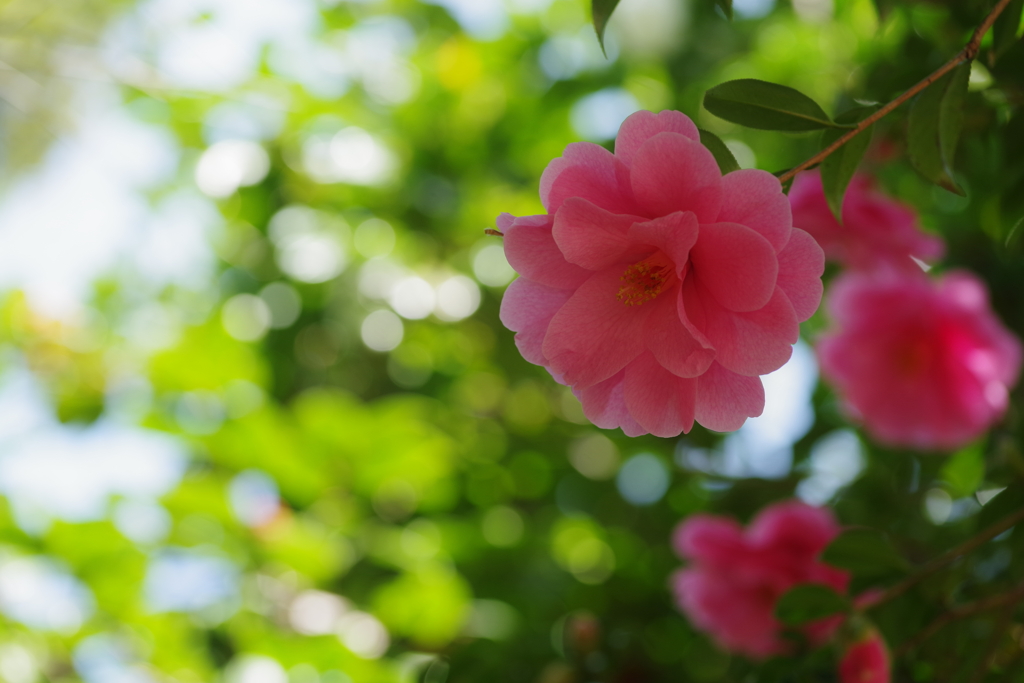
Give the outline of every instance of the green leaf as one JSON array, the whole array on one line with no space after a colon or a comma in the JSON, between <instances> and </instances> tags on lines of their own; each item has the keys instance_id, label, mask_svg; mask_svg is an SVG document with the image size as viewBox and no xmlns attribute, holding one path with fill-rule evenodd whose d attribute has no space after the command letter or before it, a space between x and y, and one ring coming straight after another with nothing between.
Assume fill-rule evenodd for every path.
<instances>
[{"instance_id":1,"label":"green leaf","mask_svg":"<svg viewBox=\"0 0 1024 683\"><path fill-rule=\"evenodd\" d=\"M985 464L981 441L960 450L948 459L941 469L941 477L949 486L954 497L960 498L973 495L981 484L985 474Z\"/></svg>"},{"instance_id":2,"label":"green leaf","mask_svg":"<svg viewBox=\"0 0 1024 683\"><path fill-rule=\"evenodd\" d=\"M884 535L876 530L862 528L848 529L834 540L825 550L822 555L823 562L852 572L859 575L873 576L890 573L895 570L903 571L907 569L907 563L898 554Z\"/></svg>"},{"instance_id":3,"label":"green leaf","mask_svg":"<svg viewBox=\"0 0 1024 683\"><path fill-rule=\"evenodd\" d=\"M592 0L592 21L603 52L605 50L604 41L604 36L607 25L610 18L620 0Z\"/></svg>"},{"instance_id":4,"label":"green leaf","mask_svg":"<svg viewBox=\"0 0 1024 683\"><path fill-rule=\"evenodd\" d=\"M711 113L725 120L755 129L795 132L817 130L836 126L816 102L793 88L755 79L739 79L720 84L705 93L704 106Z\"/></svg>"},{"instance_id":5,"label":"green leaf","mask_svg":"<svg viewBox=\"0 0 1024 683\"><path fill-rule=\"evenodd\" d=\"M775 607L775 617L785 624L793 626L798 626L807 622L824 618L837 613L849 611L850 603L845 597L841 596L828 586L821 584L802 584L794 587L781 597Z\"/></svg>"},{"instance_id":6,"label":"green leaf","mask_svg":"<svg viewBox=\"0 0 1024 683\"><path fill-rule=\"evenodd\" d=\"M963 102L966 97L970 70L970 62L965 62L924 90L914 102L908 117L908 145L911 163L927 179L950 191L962 195L966 194L953 179L953 163L963 121Z\"/></svg>"},{"instance_id":7,"label":"green leaf","mask_svg":"<svg viewBox=\"0 0 1024 683\"><path fill-rule=\"evenodd\" d=\"M1015 42L1024 10L1024 0L1012 0L995 21L993 28L993 50L997 57L1003 53Z\"/></svg>"},{"instance_id":8,"label":"green leaf","mask_svg":"<svg viewBox=\"0 0 1024 683\"><path fill-rule=\"evenodd\" d=\"M713 155L723 175L740 169L740 167L734 156L722 140L711 132L699 128L700 141Z\"/></svg>"},{"instance_id":9,"label":"green leaf","mask_svg":"<svg viewBox=\"0 0 1024 683\"><path fill-rule=\"evenodd\" d=\"M870 143L873 126L869 126L825 159L821 164L821 177L828 205L838 221L842 224L842 205L845 192ZM878 107L857 107L836 117L836 123L856 123L873 113ZM842 129L828 129L822 132L821 148L824 149L848 132Z\"/></svg>"},{"instance_id":10,"label":"green leaf","mask_svg":"<svg viewBox=\"0 0 1024 683\"><path fill-rule=\"evenodd\" d=\"M732 0L715 0L715 5L719 7L723 12L727 18L731 20L733 17L733 10L732 6L733 4Z\"/></svg>"}]
</instances>

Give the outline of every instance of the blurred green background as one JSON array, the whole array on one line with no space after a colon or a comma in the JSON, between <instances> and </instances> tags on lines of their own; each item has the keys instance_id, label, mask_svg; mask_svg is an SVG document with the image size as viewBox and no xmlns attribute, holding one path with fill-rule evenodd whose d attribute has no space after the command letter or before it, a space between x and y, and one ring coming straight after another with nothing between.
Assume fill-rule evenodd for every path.
<instances>
[{"instance_id":1,"label":"blurred green background","mask_svg":"<svg viewBox=\"0 0 1024 683\"><path fill-rule=\"evenodd\" d=\"M836 501L841 520L887 529L913 559L925 559L975 529L978 491L1001 487L1021 475L1017 407L991 438L947 461L879 450L843 422L827 389L818 385L812 351L801 342L791 364L769 377L767 413L727 439L699 428L682 440L632 439L588 425L573 394L522 359L497 319L502 290L513 277L498 238L483 235L499 213L537 214L539 174L569 142L611 142L623 117L638 109L678 108L724 139L744 168L787 169L815 152L817 138L745 130L709 116L699 105L705 89L731 78L756 77L798 87L833 112L857 99L888 100L956 53L987 8L975 1L874 6L870 0L737 0L732 23L703 0L622 0L609 28L607 59L597 45L585 0L11 0L0 3L0 293L0 679L7 682L192 683L562 682L832 680L828 655L760 670L718 651L673 608L668 579L679 563L667 540L679 518L702 509L748 517L764 503L796 494L816 504ZM866 164L949 241L950 263L975 269L992 283L996 308L1018 334L1024 327L1019 240L1006 238L1024 208L1024 50L1019 43L994 69L976 66L961 159L968 200L927 185L902 158L901 113L886 121ZM928 609L885 621L887 634L912 632ZM993 582L1014 563L984 556ZM808 342L825 323L820 314L805 326ZM958 580L978 582L969 563ZM940 643L935 658L958 656Z\"/></svg>"}]
</instances>

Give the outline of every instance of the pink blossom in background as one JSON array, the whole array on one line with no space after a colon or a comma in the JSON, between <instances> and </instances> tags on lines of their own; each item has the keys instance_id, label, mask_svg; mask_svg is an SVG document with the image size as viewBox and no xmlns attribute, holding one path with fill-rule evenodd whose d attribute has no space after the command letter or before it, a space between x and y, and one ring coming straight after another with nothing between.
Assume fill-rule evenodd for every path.
<instances>
[{"instance_id":1,"label":"pink blossom in background","mask_svg":"<svg viewBox=\"0 0 1024 683\"><path fill-rule=\"evenodd\" d=\"M813 507L799 501L787 501L769 506L759 513L746 530L729 518L710 515L695 515L683 521L674 532L674 545L677 552L691 563L673 576L673 588L679 606L696 627L709 633L722 649L759 659L786 652L787 644L781 637L782 625L774 617L775 604L785 592L799 583L822 583L844 594L850 577L846 572L824 564L819 559L820 552L839 534L839 527L828 509ZM811 640L820 644L829 638L842 619L831 617L806 626L805 632Z\"/></svg>"},{"instance_id":2,"label":"pink blossom in background","mask_svg":"<svg viewBox=\"0 0 1024 683\"><path fill-rule=\"evenodd\" d=\"M872 629L866 636L848 648L842 657L839 668L840 683L889 683L891 679L889 655L888 650L884 641L878 632Z\"/></svg>"},{"instance_id":3,"label":"pink blossom in background","mask_svg":"<svg viewBox=\"0 0 1024 683\"><path fill-rule=\"evenodd\" d=\"M955 450L979 436L1004 414L1008 401L1008 391L1016 383L1021 363L1021 342L1001 324L989 307L985 285L975 276L962 270L934 280L922 273L845 274L832 285L827 305L835 327L820 340L817 349L824 376L834 385L847 410L878 442L924 450Z\"/></svg>"},{"instance_id":4,"label":"pink blossom in background","mask_svg":"<svg viewBox=\"0 0 1024 683\"><path fill-rule=\"evenodd\" d=\"M815 312L822 293L823 254L810 235L792 228L789 204L776 177L759 170L739 170L723 177L711 153L700 144L696 126L681 112L641 112L629 116L619 131L614 154L593 143L573 143L547 167L540 181L540 196L548 214L517 218L505 213L498 220L508 261L521 276L508 287L501 305L501 321L516 333L516 343L526 360L546 367L557 380L572 387L590 421L603 428L621 427L630 437L646 433L667 437L690 431L694 420L713 430L732 431L763 411L764 393L759 376L777 369L790 358L800 324Z\"/></svg>"},{"instance_id":5,"label":"pink blossom in background","mask_svg":"<svg viewBox=\"0 0 1024 683\"><path fill-rule=\"evenodd\" d=\"M920 270L919 266L909 257L913 256L927 264L936 261L944 254L944 244L941 238L922 232L913 209L884 195L875 189L873 179L863 174L855 176L847 189L843 205L843 224L837 221L827 204L819 171L799 173L791 187L789 198L792 208L794 227L804 230L816 239L825 252L826 258L853 269L865 270L880 266L894 267L905 270Z\"/></svg>"}]
</instances>

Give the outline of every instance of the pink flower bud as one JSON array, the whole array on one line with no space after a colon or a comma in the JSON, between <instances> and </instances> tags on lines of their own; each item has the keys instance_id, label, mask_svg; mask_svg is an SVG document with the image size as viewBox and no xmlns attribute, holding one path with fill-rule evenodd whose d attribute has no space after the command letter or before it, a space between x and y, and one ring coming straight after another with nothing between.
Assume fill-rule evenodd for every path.
<instances>
[{"instance_id":1,"label":"pink flower bud","mask_svg":"<svg viewBox=\"0 0 1024 683\"><path fill-rule=\"evenodd\" d=\"M846 650L839 665L839 674L841 683L889 683L891 679L889 655L886 645L878 632L872 629L868 632L867 636L855 643Z\"/></svg>"}]
</instances>

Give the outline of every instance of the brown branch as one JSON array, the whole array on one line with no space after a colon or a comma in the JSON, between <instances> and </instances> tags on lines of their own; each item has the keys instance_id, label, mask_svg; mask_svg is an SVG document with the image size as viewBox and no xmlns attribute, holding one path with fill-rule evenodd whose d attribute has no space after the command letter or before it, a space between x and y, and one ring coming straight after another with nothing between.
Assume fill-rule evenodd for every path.
<instances>
[{"instance_id":1,"label":"brown branch","mask_svg":"<svg viewBox=\"0 0 1024 683\"><path fill-rule=\"evenodd\" d=\"M1012 0L999 0L993 9L975 31L966 46L951 59L901 95L859 123L823 150L809 159L779 176L780 182L784 183L793 178L800 172L818 164L852 139L911 98L964 62L973 60L978 54L983 37L1001 13Z\"/></svg>"},{"instance_id":2,"label":"brown branch","mask_svg":"<svg viewBox=\"0 0 1024 683\"><path fill-rule=\"evenodd\" d=\"M494 229L489 228L484 230L485 234L493 236L504 237L503 233L499 231Z\"/></svg>"},{"instance_id":3,"label":"brown branch","mask_svg":"<svg viewBox=\"0 0 1024 683\"><path fill-rule=\"evenodd\" d=\"M940 556L927 563L913 574L894 586L884 591L867 609L872 609L901 595L926 577L959 558L972 552L985 543L1011 528L1024 519L1024 508L992 525L978 534Z\"/></svg>"},{"instance_id":4,"label":"brown branch","mask_svg":"<svg viewBox=\"0 0 1024 683\"><path fill-rule=\"evenodd\" d=\"M1024 584L1009 592L992 596L954 607L935 619L921 632L904 642L895 650L894 658L898 658L916 648L947 625L955 621L966 618L1000 607L1011 607L1024 600Z\"/></svg>"}]
</instances>

